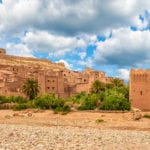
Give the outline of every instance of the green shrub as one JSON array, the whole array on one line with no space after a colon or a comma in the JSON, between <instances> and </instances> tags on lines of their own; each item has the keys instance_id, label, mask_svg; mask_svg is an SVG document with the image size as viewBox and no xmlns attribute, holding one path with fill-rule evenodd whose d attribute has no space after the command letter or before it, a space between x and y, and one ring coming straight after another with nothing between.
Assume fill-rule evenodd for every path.
<instances>
[{"instance_id":1,"label":"green shrub","mask_svg":"<svg viewBox=\"0 0 150 150\"><path fill-rule=\"evenodd\" d=\"M146 114L142 117L150 119L150 114Z\"/></svg>"},{"instance_id":2,"label":"green shrub","mask_svg":"<svg viewBox=\"0 0 150 150\"><path fill-rule=\"evenodd\" d=\"M18 104L25 103L28 101L26 98L19 96L10 96L9 95L8 100L11 104L11 102L16 103L20 103Z\"/></svg>"},{"instance_id":3,"label":"green shrub","mask_svg":"<svg viewBox=\"0 0 150 150\"><path fill-rule=\"evenodd\" d=\"M61 112L62 114L66 114L72 110L70 109L69 105L65 104L65 100L61 98L60 98L56 100L55 100L52 105L52 109L54 110L54 113L58 113Z\"/></svg>"},{"instance_id":4,"label":"green shrub","mask_svg":"<svg viewBox=\"0 0 150 150\"><path fill-rule=\"evenodd\" d=\"M105 90L112 89L114 86L112 83L105 83Z\"/></svg>"},{"instance_id":5,"label":"green shrub","mask_svg":"<svg viewBox=\"0 0 150 150\"><path fill-rule=\"evenodd\" d=\"M105 121L102 119L98 119L94 122L99 123L101 123Z\"/></svg>"},{"instance_id":6,"label":"green shrub","mask_svg":"<svg viewBox=\"0 0 150 150\"><path fill-rule=\"evenodd\" d=\"M85 92L82 92L70 98L70 102L71 101L74 103L78 103L79 104L83 103L85 99L87 96Z\"/></svg>"},{"instance_id":7,"label":"green shrub","mask_svg":"<svg viewBox=\"0 0 150 150\"><path fill-rule=\"evenodd\" d=\"M9 101L7 97L5 96L0 95L0 104L8 103Z\"/></svg>"},{"instance_id":8,"label":"green shrub","mask_svg":"<svg viewBox=\"0 0 150 150\"><path fill-rule=\"evenodd\" d=\"M100 93L101 91L105 91L105 83L102 82L98 80L94 81L94 82L91 87L91 93Z\"/></svg>"},{"instance_id":9,"label":"green shrub","mask_svg":"<svg viewBox=\"0 0 150 150\"><path fill-rule=\"evenodd\" d=\"M122 93L125 97L126 98L129 100L129 87L116 87L113 89L119 93Z\"/></svg>"},{"instance_id":10,"label":"green shrub","mask_svg":"<svg viewBox=\"0 0 150 150\"><path fill-rule=\"evenodd\" d=\"M78 110L94 110L95 106L96 106L96 100L93 100L89 98L86 98L84 102L78 107Z\"/></svg>"},{"instance_id":11,"label":"green shrub","mask_svg":"<svg viewBox=\"0 0 150 150\"><path fill-rule=\"evenodd\" d=\"M25 109L30 108L30 105L27 103L22 103L17 105L16 105L14 109L15 110L21 110Z\"/></svg>"},{"instance_id":12,"label":"green shrub","mask_svg":"<svg viewBox=\"0 0 150 150\"><path fill-rule=\"evenodd\" d=\"M104 101L105 97L105 92L103 91L99 93L99 98L101 102Z\"/></svg>"},{"instance_id":13,"label":"green shrub","mask_svg":"<svg viewBox=\"0 0 150 150\"><path fill-rule=\"evenodd\" d=\"M61 98L59 98L57 99L54 94L44 94L46 95L42 95L37 97L33 100L33 103L31 103L32 109L33 107L35 108L46 109L50 109L54 110L55 113L62 112L67 113L71 111L70 107L69 106L65 104L65 100Z\"/></svg>"},{"instance_id":14,"label":"green shrub","mask_svg":"<svg viewBox=\"0 0 150 150\"><path fill-rule=\"evenodd\" d=\"M39 96L34 99L33 102L34 107L42 109L51 109L56 100L56 99L54 94L46 94Z\"/></svg>"},{"instance_id":15,"label":"green shrub","mask_svg":"<svg viewBox=\"0 0 150 150\"><path fill-rule=\"evenodd\" d=\"M100 107L100 109L105 110L130 110L130 103L125 97L122 93L118 93L117 91L111 90L109 91L107 91L105 95L105 99L102 103Z\"/></svg>"},{"instance_id":16,"label":"green shrub","mask_svg":"<svg viewBox=\"0 0 150 150\"><path fill-rule=\"evenodd\" d=\"M54 113L59 113L60 111L63 115L69 113L71 110L69 106L65 104L66 105L64 105L61 107L57 107L54 109Z\"/></svg>"},{"instance_id":17,"label":"green shrub","mask_svg":"<svg viewBox=\"0 0 150 150\"><path fill-rule=\"evenodd\" d=\"M58 99L55 100L55 102L54 100L51 106L52 109L61 108L65 105L65 100L61 98Z\"/></svg>"}]
</instances>

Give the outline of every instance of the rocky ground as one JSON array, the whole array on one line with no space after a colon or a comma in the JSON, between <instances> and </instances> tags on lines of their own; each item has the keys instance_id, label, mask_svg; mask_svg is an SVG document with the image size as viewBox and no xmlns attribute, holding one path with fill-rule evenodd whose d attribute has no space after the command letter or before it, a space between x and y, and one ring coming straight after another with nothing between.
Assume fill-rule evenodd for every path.
<instances>
[{"instance_id":1,"label":"rocky ground","mask_svg":"<svg viewBox=\"0 0 150 150\"><path fill-rule=\"evenodd\" d=\"M104 113L78 112L74 112L67 115L57 115L50 111L41 112L35 111L28 111L16 112L5 110L7 111L0 111L0 150L24 150L28 149L33 150L106 150L112 150L116 149L121 150L150 150L150 119L142 118L141 120L135 121L132 118L132 113ZM101 122L97 122L98 119L104 120Z\"/></svg>"}]
</instances>

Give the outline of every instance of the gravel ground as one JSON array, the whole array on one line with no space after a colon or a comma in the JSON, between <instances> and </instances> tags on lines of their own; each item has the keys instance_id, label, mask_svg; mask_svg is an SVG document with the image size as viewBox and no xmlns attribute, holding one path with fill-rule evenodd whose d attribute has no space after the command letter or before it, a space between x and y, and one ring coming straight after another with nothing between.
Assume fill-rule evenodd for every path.
<instances>
[{"instance_id":1,"label":"gravel ground","mask_svg":"<svg viewBox=\"0 0 150 150\"><path fill-rule=\"evenodd\" d=\"M78 127L60 126L55 126L47 127L22 125L18 125L0 124L0 150L56 150L118 150L149 150L150 148L150 132L148 131L125 130L114 130L107 129L85 128Z\"/></svg>"}]
</instances>

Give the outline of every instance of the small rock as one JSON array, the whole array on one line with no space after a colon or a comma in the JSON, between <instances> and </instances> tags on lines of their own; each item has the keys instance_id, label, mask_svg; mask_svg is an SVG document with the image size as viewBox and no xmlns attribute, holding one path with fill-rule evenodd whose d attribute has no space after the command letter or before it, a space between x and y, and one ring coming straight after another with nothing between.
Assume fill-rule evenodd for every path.
<instances>
[{"instance_id":1,"label":"small rock","mask_svg":"<svg viewBox=\"0 0 150 150\"><path fill-rule=\"evenodd\" d=\"M32 116L32 113L28 113L27 116L30 117Z\"/></svg>"},{"instance_id":2,"label":"small rock","mask_svg":"<svg viewBox=\"0 0 150 150\"><path fill-rule=\"evenodd\" d=\"M19 116L19 114L18 113L14 113L13 116Z\"/></svg>"},{"instance_id":3,"label":"small rock","mask_svg":"<svg viewBox=\"0 0 150 150\"><path fill-rule=\"evenodd\" d=\"M140 120L142 118L142 114L141 110L137 109L133 108L135 109L132 109L133 115L133 120Z\"/></svg>"}]
</instances>

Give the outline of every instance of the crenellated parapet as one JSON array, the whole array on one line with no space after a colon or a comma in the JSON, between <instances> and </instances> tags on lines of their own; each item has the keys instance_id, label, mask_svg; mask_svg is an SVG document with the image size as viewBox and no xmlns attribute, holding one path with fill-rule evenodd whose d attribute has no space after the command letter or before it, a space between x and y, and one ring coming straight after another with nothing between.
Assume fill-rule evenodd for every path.
<instances>
[{"instance_id":1,"label":"crenellated parapet","mask_svg":"<svg viewBox=\"0 0 150 150\"><path fill-rule=\"evenodd\" d=\"M140 69L134 70L136 69L131 69L130 74L130 80L132 80L132 82L148 82L146 81L150 80L150 70L144 70Z\"/></svg>"}]
</instances>

